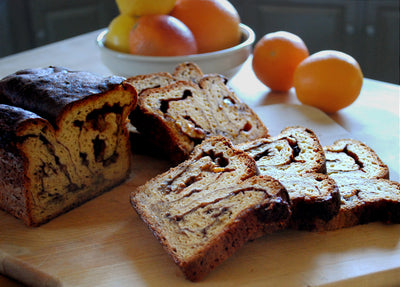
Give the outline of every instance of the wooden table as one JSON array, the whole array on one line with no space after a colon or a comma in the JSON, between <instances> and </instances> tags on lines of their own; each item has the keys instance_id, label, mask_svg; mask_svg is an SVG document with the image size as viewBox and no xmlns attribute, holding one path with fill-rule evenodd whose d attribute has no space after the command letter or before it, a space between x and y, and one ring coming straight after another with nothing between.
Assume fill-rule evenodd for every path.
<instances>
[{"instance_id":1,"label":"wooden table","mask_svg":"<svg viewBox=\"0 0 400 287\"><path fill-rule=\"evenodd\" d=\"M328 116L350 133L352 137L363 141L373 148L390 168L391 179L399 181L400 167L400 86L369 79L365 79L360 96L353 105ZM96 46L95 40L98 30L90 33L39 48L13 55L0 59L0 78L19 70L30 67L42 67L50 65L60 65L76 70L84 70L102 74L110 74L109 70L101 63L99 51ZM241 99L254 108L276 104L299 104L293 89L287 93L278 93L272 92L258 81L252 72L250 58L237 75L230 80L230 85ZM18 283L0 275L0 286L19 286ZM398 268L391 275L396 274L400 276L400 257ZM375 275L384 279L386 272ZM400 244L399 233L396 238L398 247ZM0 232L7 232L5 229ZM400 284L400 279L396 282ZM373 280L370 282L378 282Z\"/></svg>"}]
</instances>

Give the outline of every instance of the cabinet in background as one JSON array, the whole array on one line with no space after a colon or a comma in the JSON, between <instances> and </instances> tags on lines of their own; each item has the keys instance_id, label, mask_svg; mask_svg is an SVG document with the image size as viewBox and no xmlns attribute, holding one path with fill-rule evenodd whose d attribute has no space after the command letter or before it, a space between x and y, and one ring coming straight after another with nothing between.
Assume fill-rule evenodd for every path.
<instances>
[{"instance_id":1,"label":"cabinet in background","mask_svg":"<svg viewBox=\"0 0 400 287\"><path fill-rule=\"evenodd\" d=\"M238 9L243 23L253 28L257 36L257 40L266 33L283 30L295 33L303 39L312 53L322 50L333 49L345 52L357 59L363 71L365 77L399 84L399 0L280 0L231 0L232 4Z\"/></svg>"},{"instance_id":2,"label":"cabinet in background","mask_svg":"<svg viewBox=\"0 0 400 287\"><path fill-rule=\"evenodd\" d=\"M114 0L70 0L66 1L58 0L2 0L0 3L0 40L2 44L0 47L0 57L53 42L88 32L108 26L109 22L118 14L118 9Z\"/></svg>"}]
</instances>

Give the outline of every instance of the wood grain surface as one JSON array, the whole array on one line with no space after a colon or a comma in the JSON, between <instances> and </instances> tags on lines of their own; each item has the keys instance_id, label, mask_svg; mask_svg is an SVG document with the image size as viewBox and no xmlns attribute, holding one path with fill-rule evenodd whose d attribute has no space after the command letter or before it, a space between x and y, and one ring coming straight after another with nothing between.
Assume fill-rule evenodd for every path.
<instances>
[{"instance_id":1,"label":"wood grain surface","mask_svg":"<svg viewBox=\"0 0 400 287\"><path fill-rule=\"evenodd\" d=\"M170 163L149 156L134 154L131 176L126 183L67 213L38 228L28 228L18 220L0 210L0 249L5 259L22 263L16 265L24 276L5 274L20 280L29 275L36 276L38 272L65 286L193 286L191 282L187 281L148 229L141 221L129 203L129 195L132 190L154 176L168 169ZM394 286L400 283L400 225L386 225L379 222L341 230L318 233L287 230L270 235L248 243L239 251L217 268L196 286L337 286L352 286L359 284L366 286ZM320 111L306 106L281 104L254 108L269 129L273 136L286 126L301 125L313 129L320 138L322 144L329 144L338 138L351 137L349 133Z\"/></svg>"}]
</instances>

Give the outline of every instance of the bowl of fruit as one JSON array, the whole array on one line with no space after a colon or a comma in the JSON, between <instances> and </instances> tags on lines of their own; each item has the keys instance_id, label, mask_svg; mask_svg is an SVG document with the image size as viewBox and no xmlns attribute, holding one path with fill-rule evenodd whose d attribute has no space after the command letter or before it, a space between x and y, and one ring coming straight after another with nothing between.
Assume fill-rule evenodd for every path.
<instances>
[{"instance_id":1,"label":"bowl of fruit","mask_svg":"<svg viewBox=\"0 0 400 287\"><path fill-rule=\"evenodd\" d=\"M106 67L114 74L127 77L143 74L162 72L172 72L177 65L183 62L194 62L201 68L204 73L218 73L230 78L235 74L250 55L255 39L255 35L252 29L242 23L236 10L227 0L214 0L198 1L194 0L163 1L164 5L172 1L171 8L159 13L138 11L138 7L123 7L123 0L116 0L121 14L114 18L110 25L97 36L97 45L100 50L101 58ZM159 4L156 9L162 9Z\"/></svg>"}]
</instances>

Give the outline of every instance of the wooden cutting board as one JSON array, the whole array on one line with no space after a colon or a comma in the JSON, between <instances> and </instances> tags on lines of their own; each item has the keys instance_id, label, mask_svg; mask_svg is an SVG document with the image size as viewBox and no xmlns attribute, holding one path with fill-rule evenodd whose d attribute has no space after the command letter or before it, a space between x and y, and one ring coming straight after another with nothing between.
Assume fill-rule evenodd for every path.
<instances>
[{"instance_id":1,"label":"wooden cutting board","mask_svg":"<svg viewBox=\"0 0 400 287\"><path fill-rule=\"evenodd\" d=\"M17 280L22 280L30 275L51 277L50 283L60 283L64 286L191 286L195 284L186 280L155 238L135 213L129 202L129 193L137 186L142 184L148 179L170 168L167 162L142 155L133 155L134 162L130 179L124 184L38 228L27 228L20 221L0 210L0 272L13 275ZM195 286L334 286L337 282L344 286L352 286L356 284L366 286L397 285L400 281L400 225L387 225L380 223L375 223L331 232L315 233L286 230L248 243L240 250L216 269L203 281ZM273 105L254 109L270 130L271 135L276 135L286 126L301 125L311 128L317 133L323 145L330 144L336 139L350 136L347 132L320 111L311 107L292 105ZM7 271L1 268L2 259L5 266L9 266Z\"/></svg>"}]
</instances>

